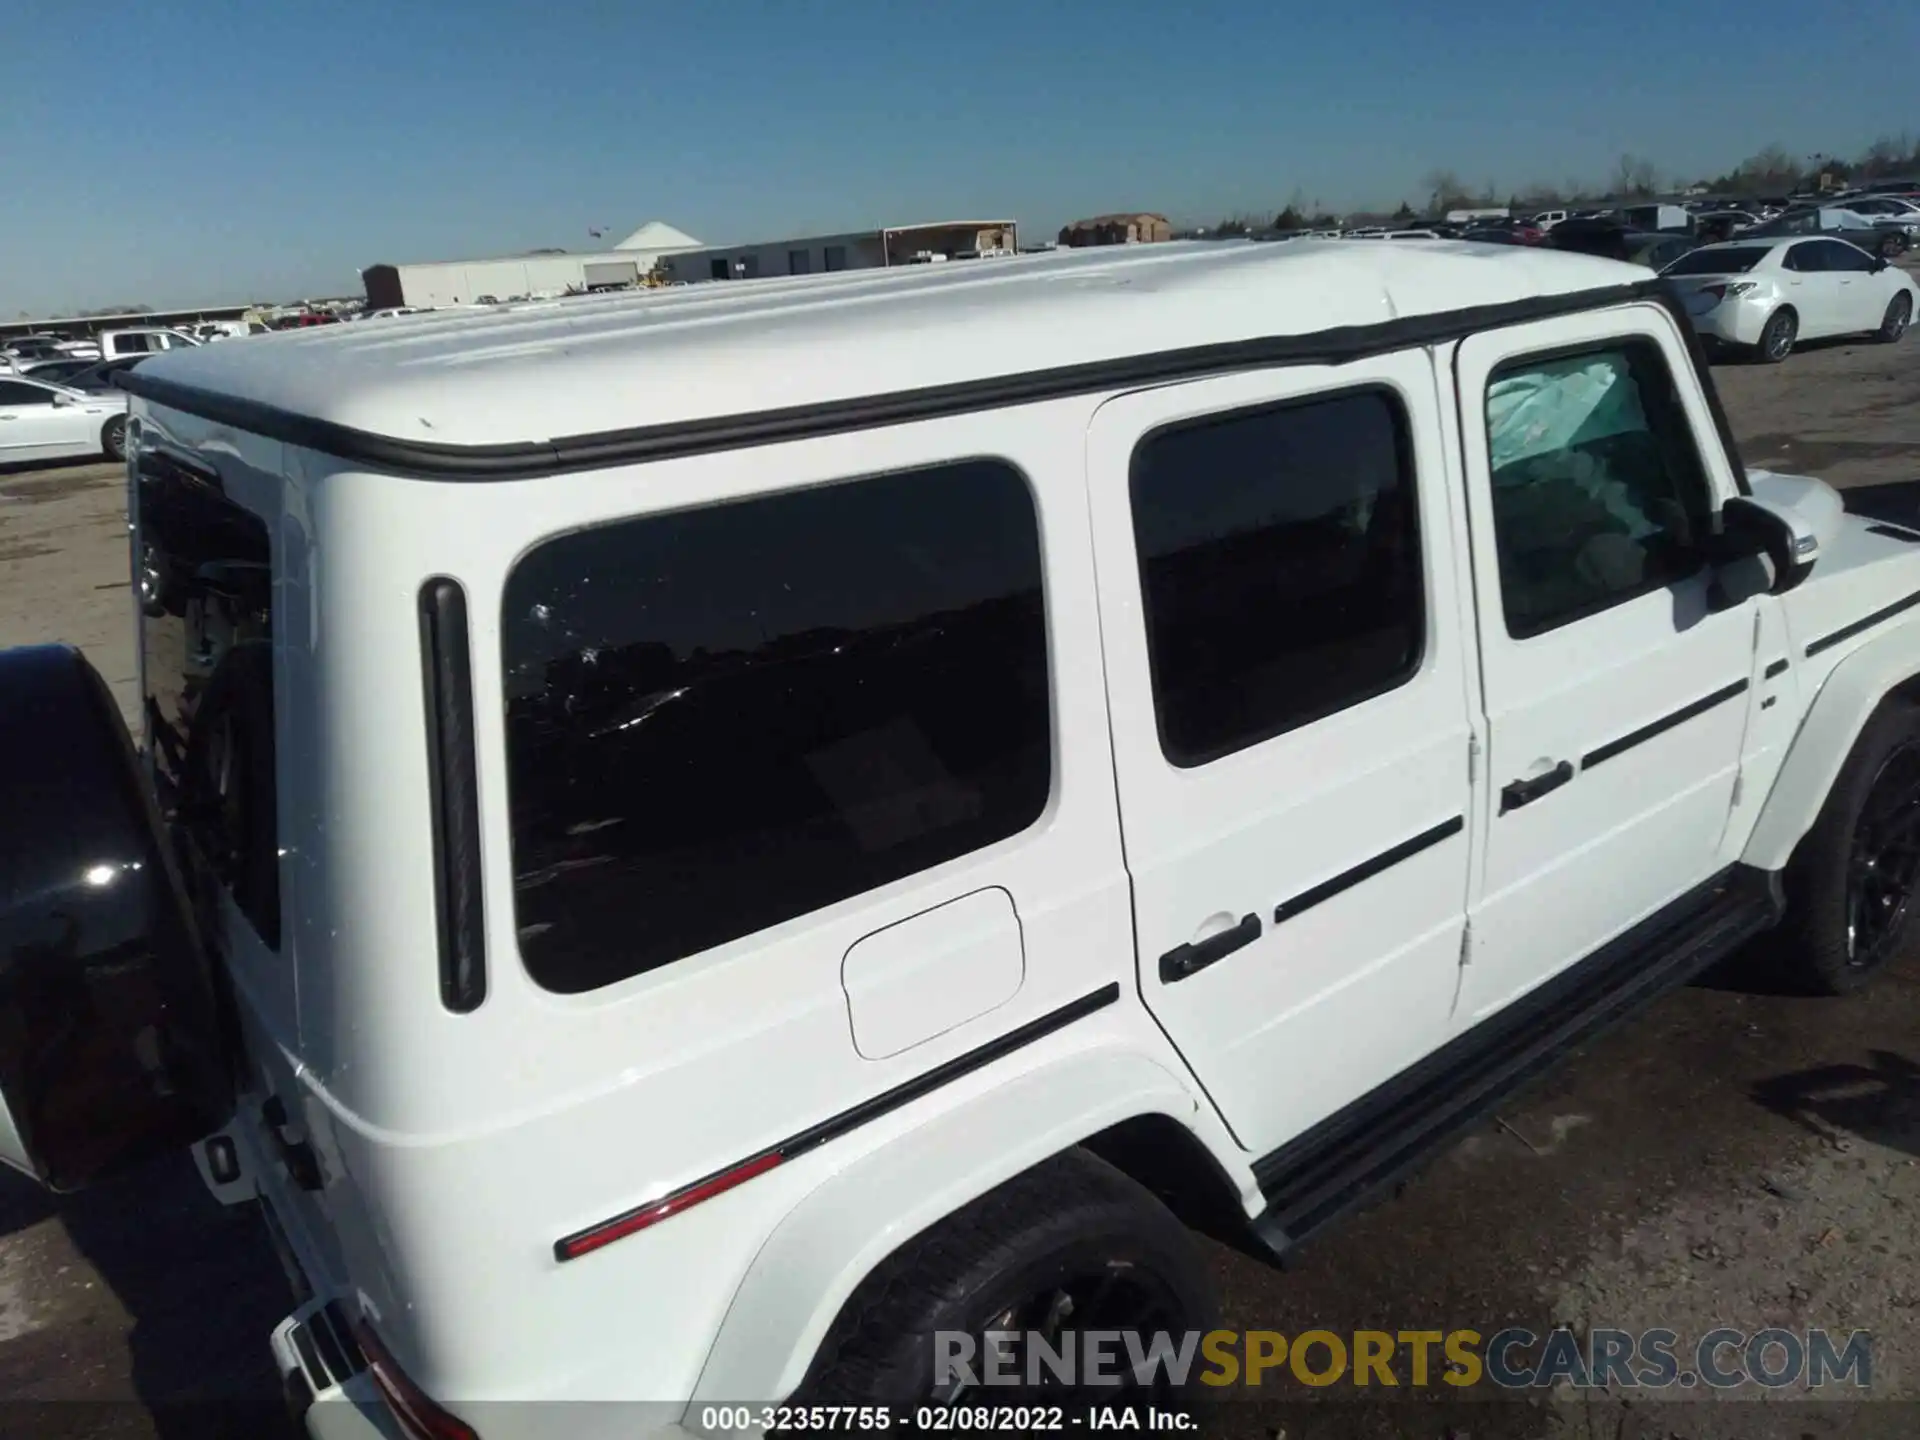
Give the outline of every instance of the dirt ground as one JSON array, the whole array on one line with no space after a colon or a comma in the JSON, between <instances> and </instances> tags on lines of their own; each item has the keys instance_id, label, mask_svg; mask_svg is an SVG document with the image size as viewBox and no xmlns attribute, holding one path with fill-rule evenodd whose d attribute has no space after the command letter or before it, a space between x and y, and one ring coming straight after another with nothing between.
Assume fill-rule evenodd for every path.
<instances>
[{"instance_id":1,"label":"dirt ground","mask_svg":"<svg viewBox=\"0 0 1920 1440\"><path fill-rule=\"evenodd\" d=\"M1594 1440L1736 1440L1764 1436L1913 1436L1920 1423L1920 967L1909 966L1860 999L1810 1000L1772 993L1760 957L1746 956L1598 1042L1502 1116L1437 1160L1395 1199L1340 1225L1279 1272L1216 1249L1213 1263L1230 1325L1282 1333L1525 1328L1666 1327L1688 1342L1720 1325L1750 1333L1771 1326L1871 1331L1871 1387L1839 1398L1695 1390L1460 1399L1445 1387L1311 1390L1287 1378L1219 1404L1210 1429L1257 1437L1590 1437ZM247 1216L219 1211L183 1163L74 1200L54 1201L0 1175L0 1435L269 1436L284 1434L265 1338L288 1305L268 1247ZM1920 430L1920 340L1893 347L1839 343L1796 353L1784 366L1718 365L1715 373L1748 464L1819 474L1849 489L1850 506L1920 521ZM81 644L131 710L134 682L121 482L108 466L0 473L0 646L55 639Z\"/></svg>"}]
</instances>

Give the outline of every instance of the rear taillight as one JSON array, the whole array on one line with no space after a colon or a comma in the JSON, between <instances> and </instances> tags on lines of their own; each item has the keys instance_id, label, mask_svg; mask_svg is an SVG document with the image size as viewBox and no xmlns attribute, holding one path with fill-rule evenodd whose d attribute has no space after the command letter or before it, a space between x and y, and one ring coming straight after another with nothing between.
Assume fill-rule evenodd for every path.
<instances>
[{"instance_id":1,"label":"rear taillight","mask_svg":"<svg viewBox=\"0 0 1920 1440\"><path fill-rule=\"evenodd\" d=\"M401 1369L370 1327L361 1321L351 1327L368 1364L368 1372L404 1432L413 1440L480 1440L474 1430L428 1397Z\"/></svg>"}]
</instances>

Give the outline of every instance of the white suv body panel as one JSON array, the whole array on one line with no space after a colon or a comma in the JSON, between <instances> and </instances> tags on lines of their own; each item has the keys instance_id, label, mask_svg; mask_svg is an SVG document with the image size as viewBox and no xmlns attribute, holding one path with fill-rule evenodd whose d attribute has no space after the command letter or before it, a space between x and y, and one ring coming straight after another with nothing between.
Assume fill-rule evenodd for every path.
<instances>
[{"instance_id":1,"label":"white suv body panel","mask_svg":"<svg viewBox=\"0 0 1920 1440\"><path fill-rule=\"evenodd\" d=\"M1723 867L1722 845L1749 703L1743 692L1611 758L1604 749L1685 706L1755 680L1754 613L1775 602L1764 596L1734 610L1709 612L1704 573L1524 639L1509 634L1488 485L1488 430L1484 424L1465 427L1465 462L1473 546L1492 812L1484 818L1484 866L1474 895L1471 963L1464 969L1456 1021L1462 1028L1479 1021ZM1645 305L1539 321L1470 337L1460 344L1456 370L1462 396L1482 396L1501 362L1636 339L1658 346L1680 391L1689 427L1708 463L1706 478L1717 503L1738 492L1690 369L1681 363L1682 341L1664 309ZM1559 764L1581 773L1550 801L1500 814L1502 786L1552 771ZM1597 764L1607 765L1603 778L1583 778Z\"/></svg>"},{"instance_id":2,"label":"white suv body panel","mask_svg":"<svg viewBox=\"0 0 1920 1440\"><path fill-rule=\"evenodd\" d=\"M1253 1163L1740 854L1771 870L1792 850L1872 702L1920 666L1920 623L1817 646L1819 639L1920 593L1920 548L1846 520L1801 588L1711 615L1684 584L1524 642L1504 633L1488 528L1484 380L1503 358L1637 335L1666 359L1718 500L1736 489L1681 334L1665 310L1637 302L1349 359L1101 390L526 480L420 479L139 400L137 419L177 448L215 457L230 494L273 533L282 946L228 945L258 1084L235 1124L252 1185L267 1197L313 1287L368 1315L412 1379L455 1412L482 1400L775 1400L791 1390L840 1306L879 1256L1012 1174L1117 1122L1153 1115L1186 1127L1243 1213L1263 1207ZM508 804L501 603L508 574L535 543L585 527L957 459L1001 458L1026 477L1042 537L1053 753L1050 801L1024 832L762 931L582 995L543 990L519 960ZM1172 766L1157 739L1126 477L1135 442L1165 424L1356 388L1387 389L1408 416L1427 606L1420 668L1401 685L1204 767ZM468 596L488 990L474 1012L451 1014L437 989L431 788L417 595L432 576L457 578ZM851 1018L845 958L868 938L994 889L1010 897L1021 951L1017 984L929 986L919 1016L893 1002L873 1046ZM851 1114L860 1120L739 1185L579 1259L557 1259L555 1242ZM1498 814L1502 786L1660 720L1739 677L1744 691L1531 810ZM416 316L353 335L294 336L258 363L376 343L402 353L487 317ZM1174 985L1160 980L1159 956L1248 912L1263 918L1259 943ZM318 1193L293 1186L257 1114L271 1088L326 1179ZM1278 910L1456 816L1462 825L1409 859L1272 924ZM143 365L140 377L239 374L252 346ZM1168 262L1060 262L1080 289L1117 290L1110 267ZM1577 261L1565 273L1617 279L1616 268ZM620 1418L578 1408L579 1434Z\"/></svg>"},{"instance_id":3,"label":"white suv body panel","mask_svg":"<svg viewBox=\"0 0 1920 1440\"><path fill-rule=\"evenodd\" d=\"M1404 1056L1432 1049L1444 1037L1464 919L1468 849L1464 835L1443 838L1371 882L1300 907L1289 904L1383 851L1461 819L1468 807L1469 716L1461 618L1449 601L1464 579L1453 551L1433 356L1415 348L1336 367L1300 366L1170 385L1109 400L1093 419L1086 459L1100 565L1102 624L1143 994L1245 1147L1263 1154L1403 1068ZM1387 390L1408 417L1427 593L1425 644L1417 673L1383 694L1201 766L1179 767L1165 757L1157 730L1133 523L1124 476L1140 439L1164 427L1229 412L1367 390ZM1158 971L1159 956L1239 923L1257 915L1262 932L1252 944L1202 972L1168 982Z\"/></svg>"}]
</instances>

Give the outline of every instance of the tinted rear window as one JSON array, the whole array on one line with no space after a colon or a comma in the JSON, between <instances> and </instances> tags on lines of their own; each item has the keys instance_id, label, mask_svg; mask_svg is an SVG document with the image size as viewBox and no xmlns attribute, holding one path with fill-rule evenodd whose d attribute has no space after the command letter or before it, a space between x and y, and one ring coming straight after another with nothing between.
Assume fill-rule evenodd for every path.
<instances>
[{"instance_id":1,"label":"tinted rear window","mask_svg":"<svg viewBox=\"0 0 1920 1440\"><path fill-rule=\"evenodd\" d=\"M1745 273L1770 254L1771 246L1742 246L1696 250L1681 257L1665 270L1666 275L1712 275Z\"/></svg>"},{"instance_id":2,"label":"tinted rear window","mask_svg":"<svg viewBox=\"0 0 1920 1440\"><path fill-rule=\"evenodd\" d=\"M1002 462L971 461L595 527L548 541L519 561L504 590L503 627L515 905L522 957L538 984L567 994L591 990L785 921L962 855L1026 829L1043 811L1050 789L1051 727L1038 520L1025 478Z\"/></svg>"},{"instance_id":3,"label":"tinted rear window","mask_svg":"<svg viewBox=\"0 0 1920 1440\"><path fill-rule=\"evenodd\" d=\"M224 890L264 942L277 948L280 928L274 701L271 656L273 601L270 536L265 522L227 497L216 472L165 452L150 450L140 454L136 468L134 558L140 608L141 675L150 765L159 804L181 842L190 886L206 924L212 925L214 893Z\"/></svg>"},{"instance_id":4,"label":"tinted rear window","mask_svg":"<svg viewBox=\"0 0 1920 1440\"><path fill-rule=\"evenodd\" d=\"M1218 416L1156 432L1141 443L1132 460L1130 486L1158 726L1164 755L1176 766L1198 766L1371 698L1409 679L1418 667L1425 634L1424 591L1412 463L1404 412L1396 395L1369 389Z\"/></svg>"}]
</instances>

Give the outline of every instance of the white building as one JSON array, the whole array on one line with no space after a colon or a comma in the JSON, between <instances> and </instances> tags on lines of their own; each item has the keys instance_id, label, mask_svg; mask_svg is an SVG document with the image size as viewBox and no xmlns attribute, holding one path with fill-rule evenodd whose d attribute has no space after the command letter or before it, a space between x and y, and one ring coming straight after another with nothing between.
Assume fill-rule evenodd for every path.
<instances>
[{"instance_id":1,"label":"white building","mask_svg":"<svg viewBox=\"0 0 1920 1440\"><path fill-rule=\"evenodd\" d=\"M679 282L799 275L957 259L1017 252L1017 226L1012 220L959 220L882 227L840 234L683 249L665 256L661 267L668 280Z\"/></svg>"},{"instance_id":2,"label":"white building","mask_svg":"<svg viewBox=\"0 0 1920 1440\"><path fill-rule=\"evenodd\" d=\"M544 251L499 258L407 264L375 264L361 271L368 310L402 306L427 307L526 297L541 297L632 285L650 273L662 258L700 247L700 241L662 222L651 220L606 252L586 253Z\"/></svg>"}]
</instances>

